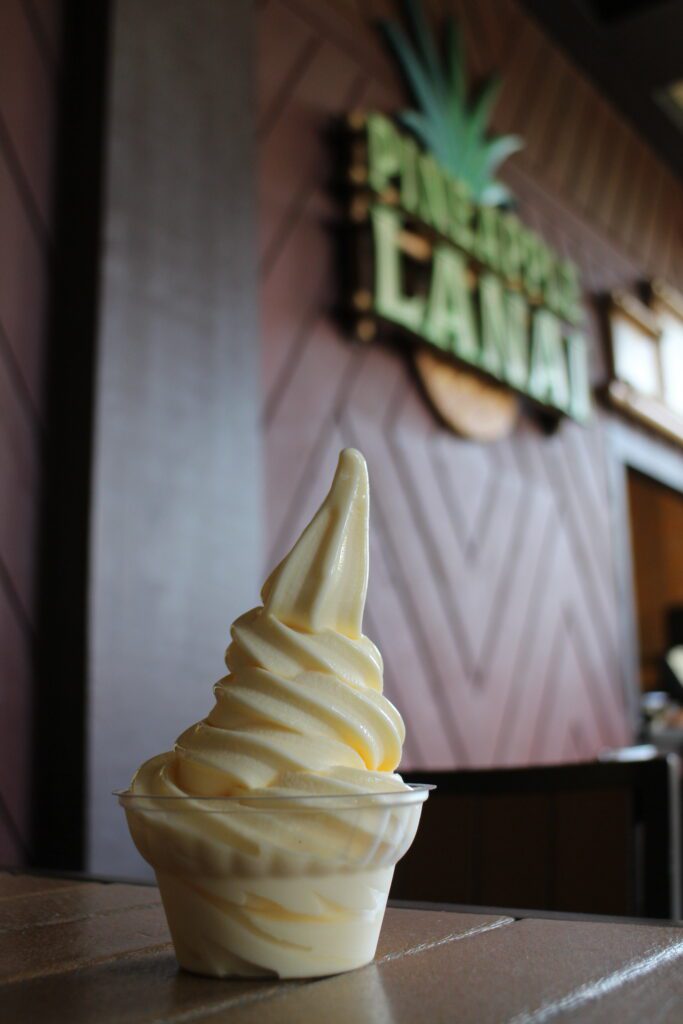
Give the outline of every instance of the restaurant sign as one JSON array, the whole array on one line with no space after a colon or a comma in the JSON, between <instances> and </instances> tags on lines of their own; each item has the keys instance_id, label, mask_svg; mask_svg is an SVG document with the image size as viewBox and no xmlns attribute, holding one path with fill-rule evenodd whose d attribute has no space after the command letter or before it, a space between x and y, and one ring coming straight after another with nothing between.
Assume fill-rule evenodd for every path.
<instances>
[{"instance_id":1,"label":"restaurant sign","mask_svg":"<svg viewBox=\"0 0 683 1024\"><path fill-rule=\"evenodd\" d=\"M554 252L509 209L509 194L486 171L522 144L513 136L487 137L486 120L493 98L492 88L471 109L463 99L462 55L454 26L450 25L451 56L442 67L423 24L420 36L423 53L409 51L406 38L392 25L393 41L423 110L403 112L400 124L381 113L355 113L348 119L352 130L350 179L354 189L350 216L362 229L362 241L356 248L356 286L353 297L358 337L368 341L380 322L396 328L440 356L523 395L547 410L585 422L590 412L590 393L579 274L575 265ZM437 123L437 97L450 97L447 116ZM434 84L434 103L425 92L425 74L444 78Z\"/></svg>"}]
</instances>

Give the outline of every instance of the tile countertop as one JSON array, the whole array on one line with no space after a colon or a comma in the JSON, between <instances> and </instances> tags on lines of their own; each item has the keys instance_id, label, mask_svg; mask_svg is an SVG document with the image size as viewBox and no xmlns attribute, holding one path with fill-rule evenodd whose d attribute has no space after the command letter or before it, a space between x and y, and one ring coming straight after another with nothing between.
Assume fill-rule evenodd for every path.
<instances>
[{"instance_id":1,"label":"tile countertop","mask_svg":"<svg viewBox=\"0 0 683 1024\"><path fill-rule=\"evenodd\" d=\"M552 1021L677 1022L683 1021L683 928L673 925L534 916L532 912L388 907L375 962L364 969L330 978L291 982L210 980L177 970L158 893L155 887L0 873L0 1021L4 1022L93 1022L215 1024L229 1020L232 1024L323 1021L327 1024L389 1024L415 1021L531 1024Z\"/></svg>"}]
</instances>

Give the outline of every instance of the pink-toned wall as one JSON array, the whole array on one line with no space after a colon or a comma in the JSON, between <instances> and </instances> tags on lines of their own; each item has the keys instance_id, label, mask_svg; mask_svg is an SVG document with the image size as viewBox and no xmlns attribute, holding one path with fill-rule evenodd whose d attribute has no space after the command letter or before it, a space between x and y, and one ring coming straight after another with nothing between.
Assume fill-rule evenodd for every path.
<instances>
[{"instance_id":1,"label":"pink-toned wall","mask_svg":"<svg viewBox=\"0 0 683 1024\"><path fill-rule=\"evenodd\" d=\"M28 839L32 665L36 612L34 583L37 522L40 496L43 423L43 376L46 306L52 241L51 222L52 161L56 90L59 70L60 0L2 0L0 7L0 36L2 55L0 62L0 864L20 863L26 858Z\"/></svg>"},{"instance_id":2,"label":"pink-toned wall","mask_svg":"<svg viewBox=\"0 0 683 1024\"><path fill-rule=\"evenodd\" d=\"M398 3L268 0L259 7L259 139L260 237L264 366L268 566L280 559L325 493L340 447L354 444L368 456L372 489L371 580L365 628L384 653L386 690L408 722L404 767L507 765L581 760L632 738L626 681L623 677L607 477L606 413L598 411L587 429L567 423L551 438L524 421L510 438L490 446L461 440L439 426L421 398L404 358L390 347L355 347L337 326L331 310L339 299L334 228L342 216L329 187L336 176L328 129L350 109L361 106L394 111L407 100L378 34L377 17L397 15ZM427 6L434 12L455 14L463 28L474 76L500 70L505 84L494 118L495 130L523 134L527 148L508 162L502 175L519 198L519 215L548 242L578 263L585 283L595 383L605 376L592 295L657 274L681 286L680 184L609 105L511 0L463 0Z\"/></svg>"}]
</instances>

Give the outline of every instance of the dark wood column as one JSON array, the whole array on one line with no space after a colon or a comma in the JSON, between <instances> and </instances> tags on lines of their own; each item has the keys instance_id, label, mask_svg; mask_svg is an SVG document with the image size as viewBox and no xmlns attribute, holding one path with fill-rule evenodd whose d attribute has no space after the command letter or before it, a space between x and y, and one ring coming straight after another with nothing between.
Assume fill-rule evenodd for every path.
<instances>
[{"instance_id":1,"label":"dark wood column","mask_svg":"<svg viewBox=\"0 0 683 1024\"><path fill-rule=\"evenodd\" d=\"M262 557L260 529L261 491L259 350L255 258L252 6L247 0L116 0L112 10L95 408L90 563L88 694L88 868L102 872L140 871L140 862L110 790L126 785L141 760L170 747L179 731L208 712L212 683L224 673L222 658L232 618L257 602Z\"/></svg>"}]
</instances>

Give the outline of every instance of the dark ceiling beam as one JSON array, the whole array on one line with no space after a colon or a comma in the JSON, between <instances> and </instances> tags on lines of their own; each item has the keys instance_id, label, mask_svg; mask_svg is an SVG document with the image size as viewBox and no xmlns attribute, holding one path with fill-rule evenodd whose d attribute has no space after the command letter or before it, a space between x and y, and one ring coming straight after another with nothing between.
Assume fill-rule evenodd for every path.
<instances>
[{"instance_id":1,"label":"dark ceiling beam","mask_svg":"<svg viewBox=\"0 0 683 1024\"><path fill-rule=\"evenodd\" d=\"M587 0L561 0L555 4L543 0L522 0L523 5L545 31L553 37L576 65L582 68L604 94L631 122L639 133L679 176L683 177L683 136L673 121L660 107L653 92L677 78L683 78L683 0L675 0L663 5L654 5L645 12L606 21L599 21Z\"/></svg>"},{"instance_id":2,"label":"dark ceiling beam","mask_svg":"<svg viewBox=\"0 0 683 1024\"><path fill-rule=\"evenodd\" d=\"M673 81L683 76L683 3L679 0L664 4L652 4L645 10L608 24L608 31L602 34L611 40L611 48L614 53L626 56L630 65L638 70L638 81L651 91L667 86Z\"/></svg>"}]
</instances>

